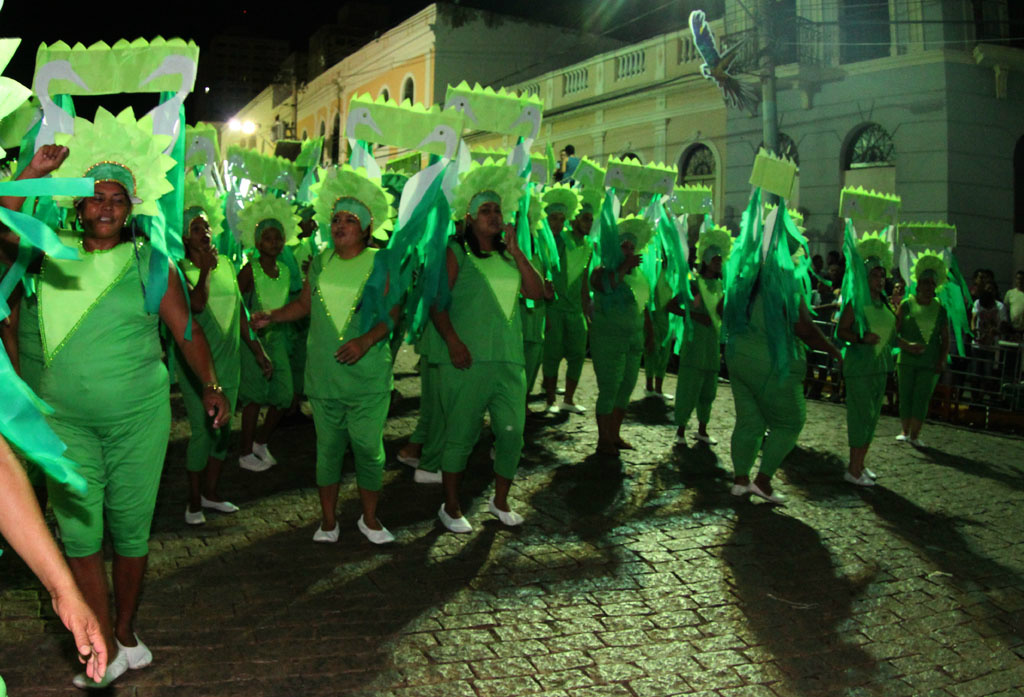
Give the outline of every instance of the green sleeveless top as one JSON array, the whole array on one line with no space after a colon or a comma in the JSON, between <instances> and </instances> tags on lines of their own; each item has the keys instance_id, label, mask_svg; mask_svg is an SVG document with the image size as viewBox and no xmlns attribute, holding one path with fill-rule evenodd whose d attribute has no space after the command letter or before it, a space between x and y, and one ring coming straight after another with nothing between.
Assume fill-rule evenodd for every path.
<instances>
[{"instance_id":1,"label":"green sleeveless top","mask_svg":"<svg viewBox=\"0 0 1024 697\"><path fill-rule=\"evenodd\" d=\"M344 343L361 335L360 310L359 306L365 284L371 273L376 250L368 248L352 259L343 259L329 249L314 257L309 269L310 299L310 326L307 342L307 356L304 376L306 396L325 399L337 399L390 392L392 385L392 367L390 350L386 338L374 344L356 364L349 366L335 359L335 353Z\"/></svg>"},{"instance_id":2,"label":"green sleeveless top","mask_svg":"<svg viewBox=\"0 0 1024 697\"><path fill-rule=\"evenodd\" d=\"M893 368L892 349L895 344L895 315L884 301L880 301L864 308L864 312L868 326L867 331L879 335L879 343L874 345L854 343L847 346L844 350L843 372L846 377L855 377L890 372Z\"/></svg>"},{"instance_id":3,"label":"green sleeveless top","mask_svg":"<svg viewBox=\"0 0 1024 697\"><path fill-rule=\"evenodd\" d=\"M287 267L279 261L275 262L278 273L277 279L267 276L257 258L253 258L249 261L253 276L253 289L245 295L245 300L251 312L264 311L268 312L283 306L288 303L290 295L291 275ZM285 337L287 333L286 327L272 323L257 332L261 338L265 337L268 339Z\"/></svg>"},{"instance_id":4,"label":"green sleeveless top","mask_svg":"<svg viewBox=\"0 0 1024 697\"><path fill-rule=\"evenodd\" d=\"M586 238L578 242L570 230L564 229L561 234L555 237L560 262L559 269L552 269L552 282L556 297L549 306L559 311L574 313L582 313L582 285L587 273L592 253L591 246Z\"/></svg>"},{"instance_id":5,"label":"green sleeveless top","mask_svg":"<svg viewBox=\"0 0 1024 697\"><path fill-rule=\"evenodd\" d=\"M193 319L202 329L208 341L218 381L225 389L237 387L240 381L241 360L240 311L241 297L232 265L226 257L220 256L216 267L209 272L209 299L202 312L193 315ZM200 269L187 259L180 262L184 273L192 287L199 281ZM189 370L180 351L176 346L174 354L179 370Z\"/></svg>"},{"instance_id":6,"label":"green sleeveless top","mask_svg":"<svg viewBox=\"0 0 1024 697\"><path fill-rule=\"evenodd\" d=\"M44 359L39 395L55 409L54 418L95 426L111 425L157 407L168 399L169 385L158 334L158 315L145 312L142 281L148 274L150 248L147 242L140 242L137 249L130 243L120 244L110 250L88 253L80 246L81 261L44 258L38 284L39 324Z\"/></svg>"},{"instance_id":7,"label":"green sleeveless top","mask_svg":"<svg viewBox=\"0 0 1024 697\"><path fill-rule=\"evenodd\" d=\"M922 305L917 302L915 296L907 296L902 303L904 310L904 319L902 323L899 336L907 342L926 344L926 349L922 355L914 355L907 351L900 350L898 361L899 365L913 367L934 368L941 354L945 349L941 344L942 328L948 320L946 312L936 297L927 305Z\"/></svg>"},{"instance_id":8,"label":"green sleeveless top","mask_svg":"<svg viewBox=\"0 0 1024 697\"><path fill-rule=\"evenodd\" d=\"M474 363L486 361L505 362L524 365L523 337L518 298L520 287L520 276L514 262L494 252L482 260L454 244L449 247L454 253L460 269L451 293L452 298L449 314L451 322L460 339L468 348ZM446 349L435 352L444 356L431 357L433 361L443 363L449 360ZM440 345L445 348L442 339Z\"/></svg>"}]
</instances>

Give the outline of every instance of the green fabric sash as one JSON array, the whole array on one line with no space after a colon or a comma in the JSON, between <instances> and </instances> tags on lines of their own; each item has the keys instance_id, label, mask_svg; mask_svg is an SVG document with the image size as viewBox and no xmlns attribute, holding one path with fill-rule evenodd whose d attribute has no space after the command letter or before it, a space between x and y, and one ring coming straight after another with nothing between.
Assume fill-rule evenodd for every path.
<instances>
[{"instance_id":1,"label":"green fabric sash","mask_svg":"<svg viewBox=\"0 0 1024 697\"><path fill-rule=\"evenodd\" d=\"M888 348L890 340L895 330L895 315L882 303L877 304L873 303L863 308L870 332L879 336L879 341L874 347L876 354L880 354Z\"/></svg>"},{"instance_id":2,"label":"green fabric sash","mask_svg":"<svg viewBox=\"0 0 1024 697\"><path fill-rule=\"evenodd\" d=\"M255 290L260 310L269 311L281 307L287 303L290 292L290 278L282 264L277 264L278 278L272 278L267 275L257 259L253 259L252 264Z\"/></svg>"},{"instance_id":3,"label":"green fabric sash","mask_svg":"<svg viewBox=\"0 0 1024 697\"><path fill-rule=\"evenodd\" d=\"M562 238L566 246L566 270L567 286L570 287L574 285L588 265L590 254L590 248L585 239L582 243L577 243L571 232L563 230L562 234Z\"/></svg>"},{"instance_id":4,"label":"green fabric sash","mask_svg":"<svg viewBox=\"0 0 1024 697\"><path fill-rule=\"evenodd\" d=\"M911 304L911 315L917 325L923 339L923 343L927 346L930 342L934 332L939 312L939 303L937 299L933 299L931 303L927 305L920 305L914 297Z\"/></svg>"},{"instance_id":5,"label":"green fabric sash","mask_svg":"<svg viewBox=\"0 0 1024 697\"><path fill-rule=\"evenodd\" d=\"M119 244L112 249L86 253L79 240L79 252L81 260L69 260L50 257L44 258L41 274L42 282L39 286L39 312L40 332L45 362L50 365L56 355L66 344L88 314L125 275L134 259L133 245L129 243Z\"/></svg>"},{"instance_id":6,"label":"green fabric sash","mask_svg":"<svg viewBox=\"0 0 1024 697\"><path fill-rule=\"evenodd\" d=\"M339 340L343 340L373 267L375 250L368 248L352 259L346 260L332 253L320 272L318 286L316 290L337 333Z\"/></svg>"},{"instance_id":7,"label":"green fabric sash","mask_svg":"<svg viewBox=\"0 0 1024 697\"><path fill-rule=\"evenodd\" d=\"M217 267L211 270L209 278L209 293L206 308L211 314L223 334L228 335L235 321L239 308L239 292L232 266L227 260L222 258L218 262ZM190 260L186 259L183 263L186 277L193 286L198 282L200 271Z\"/></svg>"},{"instance_id":8,"label":"green fabric sash","mask_svg":"<svg viewBox=\"0 0 1024 697\"><path fill-rule=\"evenodd\" d=\"M706 280L702 277L698 277L697 282L700 295L706 311L710 318L716 335L720 336L722 320L717 311L718 305L724 295L721 280L717 279Z\"/></svg>"},{"instance_id":9,"label":"green fabric sash","mask_svg":"<svg viewBox=\"0 0 1024 697\"><path fill-rule=\"evenodd\" d=\"M485 279L499 308L507 320L511 321L516 304L520 288L521 280L518 270L507 262L498 253L493 253L485 258L479 258L472 254L468 254L467 257Z\"/></svg>"}]
</instances>

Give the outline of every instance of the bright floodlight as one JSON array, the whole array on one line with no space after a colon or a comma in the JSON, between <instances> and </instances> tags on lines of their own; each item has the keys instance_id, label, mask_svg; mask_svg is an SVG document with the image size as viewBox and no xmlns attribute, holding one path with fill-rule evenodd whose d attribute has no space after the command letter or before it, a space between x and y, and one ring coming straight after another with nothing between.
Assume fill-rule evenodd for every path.
<instances>
[{"instance_id":1,"label":"bright floodlight","mask_svg":"<svg viewBox=\"0 0 1024 697\"><path fill-rule=\"evenodd\" d=\"M242 132L247 135L252 135L256 130L256 124L250 120L246 120L242 125Z\"/></svg>"},{"instance_id":2,"label":"bright floodlight","mask_svg":"<svg viewBox=\"0 0 1024 697\"><path fill-rule=\"evenodd\" d=\"M229 130L236 132L242 130L242 125L240 121L236 118L231 118L228 123Z\"/></svg>"}]
</instances>

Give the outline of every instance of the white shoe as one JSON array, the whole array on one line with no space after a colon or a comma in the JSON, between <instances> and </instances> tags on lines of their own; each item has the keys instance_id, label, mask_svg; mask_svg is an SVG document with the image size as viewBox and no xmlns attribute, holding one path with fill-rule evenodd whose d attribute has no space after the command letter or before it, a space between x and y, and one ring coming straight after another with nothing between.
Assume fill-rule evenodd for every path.
<instances>
[{"instance_id":1,"label":"white shoe","mask_svg":"<svg viewBox=\"0 0 1024 697\"><path fill-rule=\"evenodd\" d=\"M561 408L556 404L551 404L546 407L546 413L554 415L559 413Z\"/></svg>"},{"instance_id":2,"label":"white shoe","mask_svg":"<svg viewBox=\"0 0 1024 697\"><path fill-rule=\"evenodd\" d=\"M848 470L844 474L844 481L862 487L870 487L875 486L875 481L867 475L866 470L858 477L854 477Z\"/></svg>"},{"instance_id":3,"label":"white shoe","mask_svg":"<svg viewBox=\"0 0 1024 697\"><path fill-rule=\"evenodd\" d=\"M201 507L227 514L235 513L239 511L239 507L228 501L212 501L201 496Z\"/></svg>"},{"instance_id":4,"label":"white shoe","mask_svg":"<svg viewBox=\"0 0 1024 697\"><path fill-rule=\"evenodd\" d=\"M400 453L396 454L396 460L400 463L413 468L418 468L420 463L421 459L417 457L405 456Z\"/></svg>"},{"instance_id":5,"label":"white shoe","mask_svg":"<svg viewBox=\"0 0 1024 697\"><path fill-rule=\"evenodd\" d=\"M253 442L253 454L257 456L261 460L271 466L278 464L278 462L269 451L266 444L264 444Z\"/></svg>"},{"instance_id":6,"label":"white shoe","mask_svg":"<svg viewBox=\"0 0 1024 697\"><path fill-rule=\"evenodd\" d=\"M202 510L196 512L192 512L189 505L187 503L184 518L187 525L201 525L206 523L205 515Z\"/></svg>"},{"instance_id":7,"label":"white shoe","mask_svg":"<svg viewBox=\"0 0 1024 697\"><path fill-rule=\"evenodd\" d=\"M83 672L75 675L72 681L73 685L81 689L101 689L105 688L122 675L129 669L127 655L122 649L115 658L107 664L106 670L102 678L99 682L94 681Z\"/></svg>"},{"instance_id":8,"label":"white shoe","mask_svg":"<svg viewBox=\"0 0 1024 697\"><path fill-rule=\"evenodd\" d=\"M750 493L777 505L784 505L787 499L786 496L774 490L771 494L765 492L752 481L748 487Z\"/></svg>"},{"instance_id":9,"label":"white shoe","mask_svg":"<svg viewBox=\"0 0 1024 697\"><path fill-rule=\"evenodd\" d=\"M907 442L911 439L905 434L901 433L895 437L896 441L901 443L903 442Z\"/></svg>"},{"instance_id":10,"label":"white shoe","mask_svg":"<svg viewBox=\"0 0 1024 697\"><path fill-rule=\"evenodd\" d=\"M693 436L695 440L705 443L710 446L718 445L718 441L710 435L704 435L697 433Z\"/></svg>"},{"instance_id":11,"label":"white shoe","mask_svg":"<svg viewBox=\"0 0 1024 697\"><path fill-rule=\"evenodd\" d=\"M512 527L521 525L524 521L524 517L513 511L502 511L496 507L493 495L489 500L489 511L499 519L504 525Z\"/></svg>"},{"instance_id":12,"label":"white shoe","mask_svg":"<svg viewBox=\"0 0 1024 697\"><path fill-rule=\"evenodd\" d=\"M557 388L556 390L556 394L559 395L564 395L565 393L565 389L563 388Z\"/></svg>"},{"instance_id":13,"label":"white shoe","mask_svg":"<svg viewBox=\"0 0 1024 697\"><path fill-rule=\"evenodd\" d=\"M666 400L669 401L674 400L675 395L671 393L662 393L662 397Z\"/></svg>"},{"instance_id":14,"label":"white shoe","mask_svg":"<svg viewBox=\"0 0 1024 697\"><path fill-rule=\"evenodd\" d=\"M336 521L334 528L326 531L322 529L322 525L318 527L312 538L314 542L323 543L334 543L339 540L340 526Z\"/></svg>"},{"instance_id":15,"label":"white shoe","mask_svg":"<svg viewBox=\"0 0 1024 697\"><path fill-rule=\"evenodd\" d=\"M877 476L873 471L866 467L864 467L861 473L869 477L873 480L877 479Z\"/></svg>"},{"instance_id":16,"label":"white shoe","mask_svg":"<svg viewBox=\"0 0 1024 697\"><path fill-rule=\"evenodd\" d=\"M427 484L439 484L443 481L441 472L432 472L420 469L417 468L414 473L414 480L416 483Z\"/></svg>"},{"instance_id":17,"label":"white shoe","mask_svg":"<svg viewBox=\"0 0 1024 697\"><path fill-rule=\"evenodd\" d=\"M395 541L395 537L382 523L380 531L371 529L365 524L362 514L357 522L357 527L362 534L371 542L378 545L390 543Z\"/></svg>"},{"instance_id":18,"label":"white shoe","mask_svg":"<svg viewBox=\"0 0 1024 697\"><path fill-rule=\"evenodd\" d=\"M675 437L675 443L685 445L687 442L686 436L677 434Z\"/></svg>"},{"instance_id":19,"label":"white shoe","mask_svg":"<svg viewBox=\"0 0 1024 697\"><path fill-rule=\"evenodd\" d=\"M587 411L585 408L577 404L573 403L563 402L560 407L560 410L572 413L579 414L583 414Z\"/></svg>"},{"instance_id":20,"label":"white shoe","mask_svg":"<svg viewBox=\"0 0 1024 697\"><path fill-rule=\"evenodd\" d=\"M239 464L240 468L255 472L262 472L270 469L273 465L260 459L256 454L250 453L239 458Z\"/></svg>"},{"instance_id":21,"label":"white shoe","mask_svg":"<svg viewBox=\"0 0 1024 697\"><path fill-rule=\"evenodd\" d=\"M736 484L734 483L730 490L730 494L738 497L747 495L751 493L748 485Z\"/></svg>"},{"instance_id":22,"label":"white shoe","mask_svg":"<svg viewBox=\"0 0 1024 697\"><path fill-rule=\"evenodd\" d=\"M145 644L141 641L137 635L133 635L137 643L134 647L127 647L123 645L115 639L119 651L119 655L125 655L128 669L140 669L149 666L152 662L152 653Z\"/></svg>"},{"instance_id":23,"label":"white shoe","mask_svg":"<svg viewBox=\"0 0 1024 697\"><path fill-rule=\"evenodd\" d=\"M459 534L466 534L472 532L472 527L463 515L458 518L454 518L448 515L444 509L444 505L442 503L438 516L443 525L451 532Z\"/></svg>"}]
</instances>

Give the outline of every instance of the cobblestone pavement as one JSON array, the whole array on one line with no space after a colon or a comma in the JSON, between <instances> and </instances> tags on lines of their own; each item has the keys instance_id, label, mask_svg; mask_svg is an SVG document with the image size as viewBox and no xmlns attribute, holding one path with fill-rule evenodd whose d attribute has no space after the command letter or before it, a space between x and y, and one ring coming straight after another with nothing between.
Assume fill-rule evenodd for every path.
<instances>
[{"instance_id":1,"label":"cobblestone pavement","mask_svg":"<svg viewBox=\"0 0 1024 697\"><path fill-rule=\"evenodd\" d=\"M591 414L529 419L526 448L512 503L527 519L520 529L505 529L486 512L490 480L487 440L476 448L464 486L467 516L476 529L466 537L441 532L436 516L441 488L413 483L410 471L392 458L413 427L418 400L411 353L403 349L396 386L405 397L395 403L385 440L389 456L380 515L399 540L389 548L373 548L354 528L360 509L350 474L343 484L341 541L334 546L311 543L318 515L313 478L313 430L309 424L281 430L270 443L282 465L258 475L227 466L222 493L243 507L236 516L209 515L205 528L183 525L185 422L176 421L154 526L151 557L136 629L155 654L154 664L118 680L116 694L145 696L379 695L383 697L582 695L769 697L828 695L966 697L1021 694L1024 679L1024 560L1020 500L1024 484L1022 440L929 424L922 435L931 447L920 451L894 443L897 420L884 416L868 463L879 475L879 486L867 491L842 483L846 432L843 407L811 401L803 437L777 479L791 503L780 509L730 497L729 442L733 413L728 385L721 387L712 420L718 447L674 447L670 411L660 400L644 399L639 385L624 434L638 446L618 463L590 455L597 436ZM53 616L47 598L12 552L0 558L0 669L12 695L69 694L75 665L72 644ZM586 367L580 402L593 409L594 382Z\"/></svg>"}]
</instances>

